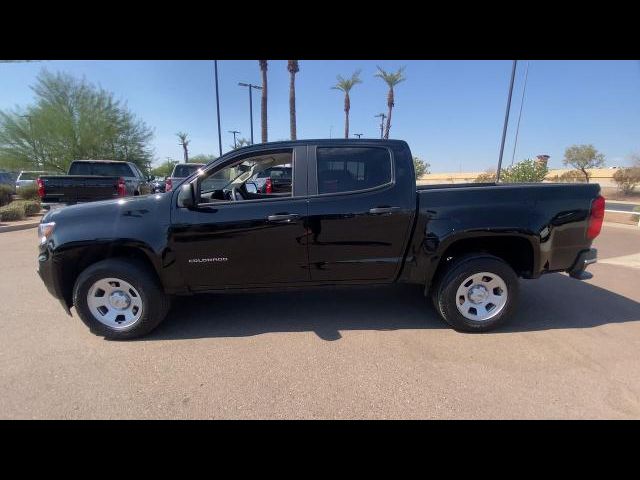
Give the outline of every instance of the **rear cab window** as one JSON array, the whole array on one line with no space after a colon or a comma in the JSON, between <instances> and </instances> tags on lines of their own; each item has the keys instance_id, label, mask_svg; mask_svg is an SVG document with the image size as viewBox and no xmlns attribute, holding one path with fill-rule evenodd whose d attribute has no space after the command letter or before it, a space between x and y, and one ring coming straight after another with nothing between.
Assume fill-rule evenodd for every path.
<instances>
[{"instance_id":1,"label":"rear cab window","mask_svg":"<svg viewBox=\"0 0 640 480\"><path fill-rule=\"evenodd\" d=\"M317 172L318 194L327 194L367 190L390 184L392 180L392 165L390 153L387 149L378 147L318 147L316 155L317 161Z\"/></svg>"},{"instance_id":2,"label":"rear cab window","mask_svg":"<svg viewBox=\"0 0 640 480\"><path fill-rule=\"evenodd\" d=\"M69 170L69 175L101 176L135 177L135 175L128 164L124 163L80 162L73 162Z\"/></svg>"},{"instance_id":3,"label":"rear cab window","mask_svg":"<svg viewBox=\"0 0 640 480\"><path fill-rule=\"evenodd\" d=\"M174 171L171 177L178 178L184 178L188 177L204 166L199 164L179 164L174 167Z\"/></svg>"}]
</instances>

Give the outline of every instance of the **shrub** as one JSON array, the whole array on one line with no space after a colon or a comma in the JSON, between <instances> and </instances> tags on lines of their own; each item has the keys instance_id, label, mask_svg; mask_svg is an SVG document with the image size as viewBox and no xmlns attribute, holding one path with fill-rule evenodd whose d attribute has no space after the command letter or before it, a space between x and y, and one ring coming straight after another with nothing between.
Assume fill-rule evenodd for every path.
<instances>
[{"instance_id":1,"label":"shrub","mask_svg":"<svg viewBox=\"0 0 640 480\"><path fill-rule=\"evenodd\" d=\"M617 183L619 190L621 190L624 195L630 195L634 190L639 183L640 185L640 167L634 167L630 168L622 168L617 170L613 176L614 181Z\"/></svg>"},{"instance_id":2,"label":"shrub","mask_svg":"<svg viewBox=\"0 0 640 480\"><path fill-rule=\"evenodd\" d=\"M480 174L474 179L474 183L491 183L496 181L496 173L492 171L488 171Z\"/></svg>"},{"instance_id":3,"label":"shrub","mask_svg":"<svg viewBox=\"0 0 640 480\"><path fill-rule=\"evenodd\" d=\"M0 207L7 205L11 202L13 193L13 189L11 186L7 185L0 185Z\"/></svg>"},{"instance_id":4,"label":"shrub","mask_svg":"<svg viewBox=\"0 0 640 480\"><path fill-rule=\"evenodd\" d=\"M548 173L548 169L546 164L533 159L526 159L502 170L501 177L501 181L508 183L518 183L533 182L538 183L543 181Z\"/></svg>"},{"instance_id":5,"label":"shrub","mask_svg":"<svg viewBox=\"0 0 640 480\"><path fill-rule=\"evenodd\" d=\"M2 207L0 207L0 219L3 221L15 221L24 219L25 215L25 207L18 202L14 202L10 204Z\"/></svg>"},{"instance_id":6,"label":"shrub","mask_svg":"<svg viewBox=\"0 0 640 480\"><path fill-rule=\"evenodd\" d=\"M28 186L22 187L19 190L19 194L22 199L27 200L35 200L39 201L40 198L38 194L38 189L37 184L33 184Z\"/></svg>"},{"instance_id":7,"label":"shrub","mask_svg":"<svg viewBox=\"0 0 640 480\"><path fill-rule=\"evenodd\" d=\"M40 202L31 200L17 200L19 201L14 201L11 205L21 206L24 209L26 217L27 216L35 215L41 212L41 207Z\"/></svg>"}]
</instances>

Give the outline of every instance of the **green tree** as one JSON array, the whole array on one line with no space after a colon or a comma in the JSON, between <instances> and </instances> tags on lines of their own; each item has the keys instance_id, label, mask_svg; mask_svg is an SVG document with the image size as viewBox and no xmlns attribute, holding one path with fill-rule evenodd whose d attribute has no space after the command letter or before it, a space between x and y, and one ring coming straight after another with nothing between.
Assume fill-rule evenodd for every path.
<instances>
[{"instance_id":1,"label":"green tree","mask_svg":"<svg viewBox=\"0 0 640 480\"><path fill-rule=\"evenodd\" d=\"M388 139L391 125L392 110L395 105L394 90L395 86L406 79L404 72L405 67L401 67L394 73L385 71L385 70L378 66L378 72L375 76L382 79L388 86L387 103L388 111L384 136L384 139Z\"/></svg>"},{"instance_id":2,"label":"green tree","mask_svg":"<svg viewBox=\"0 0 640 480\"><path fill-rule=\"evenodd\" d=\"M603 154L598 152L593 145L590 144L586 145L574 145L565 149L565 156L563 162L565 166L569 165L582 172L588 184L591 175L586 170L590 168L598 168L604 166L605 162L605 158Z\"/></svg>"},{"instance_id":3,"label":"green tree","mask_svg":"<svg viewBox=\"0 0 640 480\"><path fill-rule=\"evenodd\" d=\"M208 163L216 159L217 157L216 155L210 154L199 154L194 156L190 157L189 162L192 163Z\"/></svg>"},{"instance_id":4,"label":"green tree","mask_svg":"<svg viewBox=\"0 0 640 480\"><path fill-rule=\"evenodd\" d=\"M359 77L361 70L358 70L353 73L351 77L346 79L339 75L337 77L337 84L331 88L344 92L344 101L345 123L345 138L349 139L349 123L350 101L350 92L353 87L357 84L362 83L362 81Z\"/></svg>"},{"instance_id":5,"label":"green tree","mask_svg":"<svg viewBox=\"0 0 640 480\"><path fill-rule=\"evenodd\" d=\"M532 159L526 159L502 170L501 175L501 180L506 183L542 182L548 173L548 168L546 163L537 161Z\"/></svg>"},{"instance_id":6,"label":"green tree","mask_svg":"<svg viewBox=\"0 0 640 480\"><path fill-rule=\"evenodd\" d=\"M288 60L288 65L287 67L290 74L289 102L290 126L290 132L291 140L297 140L296 121L296 111L295 88L295 76L299 71L299 65L298 60Z\"/></svg>"},{"instance_id":7,"label":"green tree","mask_svg":"<svg viewBox=\"0 0 640 480\"><path fill-rule=\"evenodd\" d=\"M169 176L172 172L175 165L180 162L174 160L170 158L167 158L167 161L156 167L151 169L150 174L156 177L165 177Z\"/></svg>"},{"instance_id":8,"label":"green tree","mask_svg":"<svg viewBox=\"0 0 640 480\"><path fill-rule=\"evenodd\" d=\"M413 159L414 168L416 179L418 179L423 176L430 173L430 164L427 162L419 158L414 156Z\"/></svg>"},{"instance_id":9,"label":"green tree","mask_svg":"<svg viewBox=\"0 0 640 480\"><path fill-rule=\"evenodd\" d=\"M12 169L24 169L66 172L71 161L81 159L99 159L131 161L137 164L143 171L147 171L153 155L150 143L154 133L144 122L136 118L126 105L115 99L112 93L64 73L53 74L43 69L32 88L35 95L35 103L25 108L18 108L12 111L0 111L0 166Z\"/></svg>"},{"instance_id":10,"label":"green tree","mask_svg":"<svg viewBox=\"0 0 640 480\"><path fill-rule=\"evenodd\" d=\"M268 142L268 129L267 102L267 78L268 60L258 60L261 72L262 81L261 100L261 131L262 143Z\"/></svg>"}]
</instances>

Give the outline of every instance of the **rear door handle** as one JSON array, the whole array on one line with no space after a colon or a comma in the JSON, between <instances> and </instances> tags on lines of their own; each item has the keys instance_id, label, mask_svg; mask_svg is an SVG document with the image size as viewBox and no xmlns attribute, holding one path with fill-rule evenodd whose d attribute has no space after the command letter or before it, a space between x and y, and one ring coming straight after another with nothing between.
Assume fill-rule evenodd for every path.
<instances>
[{"instance_id":1,"label":"rear door handle","mask_svg":"<svg viewBox=\"0 0 640 480\"><path fill-rule=\"evenodd\" d=\"M269 222L278 223L289 223L293 221L298 220L300 216L299 214L276 214L272 215L269 215L267 218Z\"/></svg>"},{"instance_id":2,"label":"rear door handle","mask_svg":"<svg viewBox=\"0 0 640 480\"><path fill-rule=\"evenodd\" d=\"M400 209L400 207L377 207L369 209L369 214L375 215L390 214Z\"/></svg>"}]
</instances>

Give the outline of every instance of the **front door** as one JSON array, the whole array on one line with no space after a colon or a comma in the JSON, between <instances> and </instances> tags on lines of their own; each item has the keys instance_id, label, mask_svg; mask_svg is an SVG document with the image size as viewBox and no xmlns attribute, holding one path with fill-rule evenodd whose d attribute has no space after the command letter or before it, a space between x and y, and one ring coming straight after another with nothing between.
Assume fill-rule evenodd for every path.
<instances>
[{"instance_id":1,"label":"front door","mask_svg":"<svg viewBox=\"0 0 640 480\"><path fill-rule=\"evenodd\" d=\"M242 163L233 167L238 160L233 158L228 166L211 168L198 180L201 203L195 208L176 208L172 222L171 244L187 283L194 290L237 288L249 288L270 285L298 284L309 281L307 252L304 240L307 211L305 161L306 147L291 149L263 151L241 159ZM283 187L276 192L258 192L254 182L261 172L274 166L292 170L290 188Z\"/></svg>"}]
</instances>

